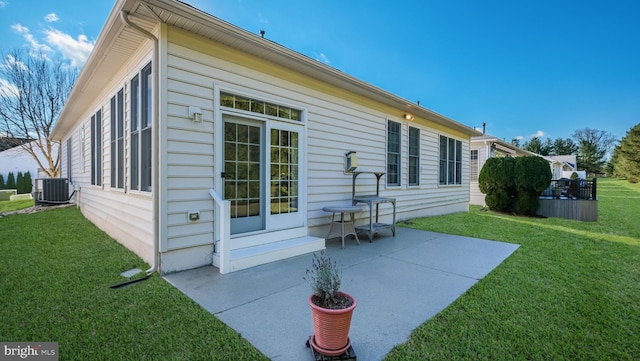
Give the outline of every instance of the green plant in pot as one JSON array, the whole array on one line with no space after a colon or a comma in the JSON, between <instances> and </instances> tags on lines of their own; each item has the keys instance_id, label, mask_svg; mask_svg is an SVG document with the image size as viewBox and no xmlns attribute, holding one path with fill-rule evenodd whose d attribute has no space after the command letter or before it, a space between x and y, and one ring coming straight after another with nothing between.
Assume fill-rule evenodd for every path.
<instances>
[{"instance_id":1,"label":"green plant in pot","mask_svg":"<svg viewBox=\"0 0 640 361\"><path fill-rule=\"evenodd\" d=\"M307 299L312 311L314 334L310 340L310 344L318 353L328 356L337 356L346 352L351 344L348 335L353 311L357 305L355 298L348 294L340 291L342 267L332 260L322 251L319 256L314 254L311 269L307 269L304 279L309 282L313 290L313 294Z\"/></svg>"}]
</instances>

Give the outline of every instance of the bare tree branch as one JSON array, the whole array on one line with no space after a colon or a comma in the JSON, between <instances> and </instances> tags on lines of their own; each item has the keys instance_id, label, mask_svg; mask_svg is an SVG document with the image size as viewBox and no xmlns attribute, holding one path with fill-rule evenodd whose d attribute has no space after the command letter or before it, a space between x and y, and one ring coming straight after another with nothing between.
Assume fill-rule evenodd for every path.
<instances>
[{"instance_id":1,"label":"bare tree branch","mask_svg":"<svg viewBox=\"0 0 640 361\"><path fill-rule=\"evenodd\" d=\"M53 147L57 142L52 141L49 137L54 126L78 75L78 70L60 61L53 61L40 54L33 56L19 50L15 50L7 54L2 54L0 66L0 136L18 138L26 141L22 146L25 151L34 157L40 167L51 177L58 177L60 173L60 147ZM40 154L44 156L42 160Z\"/></svg>"}]
</instances>

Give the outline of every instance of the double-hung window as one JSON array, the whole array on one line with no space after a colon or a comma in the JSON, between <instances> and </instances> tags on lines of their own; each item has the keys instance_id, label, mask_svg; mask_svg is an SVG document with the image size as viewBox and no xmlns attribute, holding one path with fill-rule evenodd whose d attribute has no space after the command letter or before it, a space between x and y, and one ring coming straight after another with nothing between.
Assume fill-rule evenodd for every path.
<instances>
[{"instance_id":1,"label":"double-hung window","mask_svg":"<svg viewBox=\"0 0 640 361\"><path fill-rule=\"evenodd\" d=\"M409 163L408 170L408 186L417 186L421 183L419 182L420 166L420 130L417 128L409 127L409 140L408 159Z\"/></svg>"},{"instance_id":2,"label":"double-hung window","mask_svg":"<svg viewBox=\"0 0 640 361\"><path fill-rule=\"evenodd\" d=\"M387 129L387 186L400 186L401 179L400 175L401 167L401 124L390 120L388 120Z\"/></svg>"},{"instance_id":3,"label":"double-hung window","mask_svg":"<svg viewBox=\"0 0 640 361\"><path fill-rule=\"evenodd\" d=\"M474 180L478 180L479 173L478 172L478 151L477 149L475 150L471 150L470 155L470 179L476 181Z\"/></svg>"},{"instance_id":4,"label":"double-hung window","mask_svg":"<svg viewBox=\"0 0 640 361\"><path fill-rule=\"evenodd\" d=\"M130 155L130 165L131 169L130 182L130 189L151 192L152 166L152 92L151 63L149 63L131 81L130 106L131 121L130 128L130 140L131 144Z\"/></svg>"},{"instance_id":5,"label":"double-hung window","mask_svg":"<svg viewBox=\"0 0 640 361\"><path fill-rule=\"evenodd\" d=\"M69 137L67 140L66 145L66 149L67 159L66 157L67 165L67 178L69 182L72 182L72 141L73 137Z\"/></svg>"},{"instance_id":6,"label":"double-hung window","mask_svg":"<svg viewBox=\"0 0 640 361\"><path fill-rule=\"evenodd\" d=\"M95 114L91 116L91 184L99 186L102 185L102 113L99 109Z\"/></svg>"},{"instance_id":7,"label":"double-hung window","mask_svg":"<svg viewBox=\"0 0 640 361\"><path fill-rule=\"evenodd\" d=\"M111 98L110 118L111 122L111 177L111 188L124 188L124 89L120 89L115 96Z\"/></svg>"},{"instance_id":8,"label":"double-hung window","mask_svg":"<svg viewBox=\"0 0 640 361\"><path fill-rule=\"evenodd\" d=\"M439 185L456 185L462 183L462 142L458 140L441 135L439 147L440 151L439 157L440 161L439 174Z\"/></svg>"}]
</instances>

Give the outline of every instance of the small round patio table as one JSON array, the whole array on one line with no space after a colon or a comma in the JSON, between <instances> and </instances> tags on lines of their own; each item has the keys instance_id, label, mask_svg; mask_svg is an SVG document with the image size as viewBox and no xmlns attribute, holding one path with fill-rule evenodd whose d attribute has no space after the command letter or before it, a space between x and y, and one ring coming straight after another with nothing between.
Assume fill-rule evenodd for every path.
<instances>
[{"instance_id":1,"label":"small round patio table","mask_svg":"<svg viewBox=\"0 0 640 361\"><path fill-rule=\"evenodd\" d=\"M354 222L354 212L361 212L361 208L356 206L342 205L338 205L334 206L329 206L323 207L323 211L332 213L331 220L331 224L326 240L328 240L333 233L341 237L343 250L345 246L345 236L353 235L359 246L360 244L359 239L356 232ZM345 213L349 213L349 220L345 219ZM336 213L340 213L339 219L335 218Z\"/></svg>"}]
</instances>

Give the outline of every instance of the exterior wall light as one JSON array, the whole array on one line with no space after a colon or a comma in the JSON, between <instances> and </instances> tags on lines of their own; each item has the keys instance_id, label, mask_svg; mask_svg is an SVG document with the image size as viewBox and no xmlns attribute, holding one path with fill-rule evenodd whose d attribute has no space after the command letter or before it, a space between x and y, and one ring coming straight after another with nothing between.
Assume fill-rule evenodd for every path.
<instances>
[{"instance_id":1,"label":"exterior wall light","mask_svg":"<svg viewBox=\"0 0 640 361\"><path fill-rule=\"evenodd\" d=\"M193 122L199 123L202 122L202 112L200 108L195 106L189 106L188 112L189 110L189 116Z\"/></svg>"},{"instance_id":2,"label":"exterior wall light","mask_svg":"<svg viewBox=\"0 0 640 361\"><path fill-rule=\"evenodd\" d=\"M409 113L405 114L404 115L404 119L411 121L415 118L414 117L412 114L407 114Z\"/></svg>"}]
</instances>

